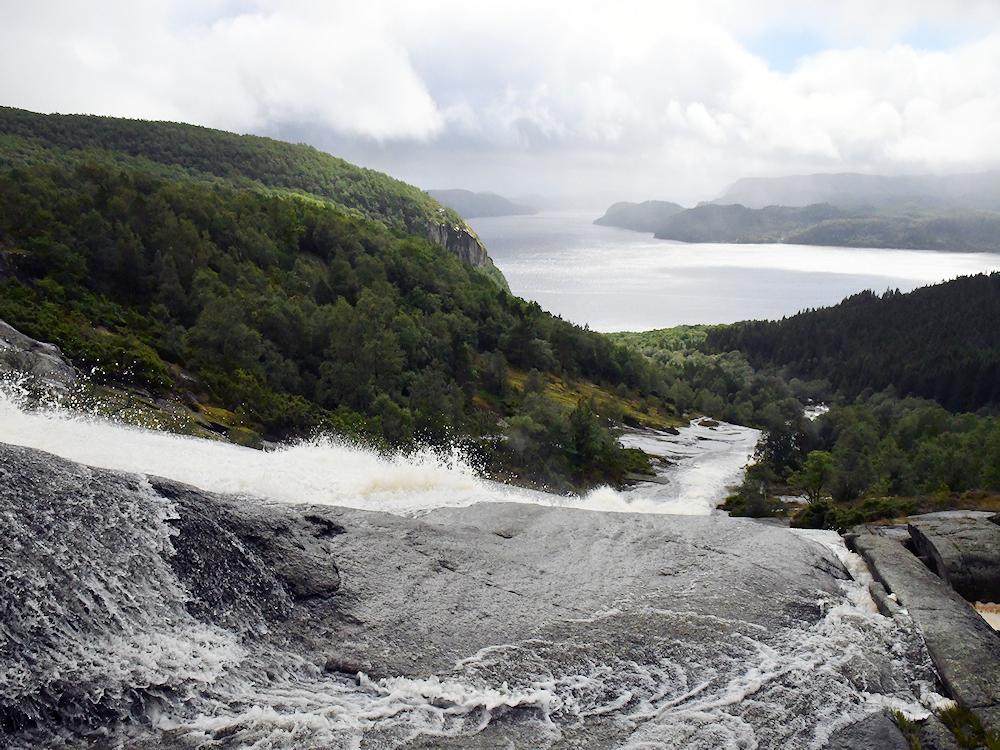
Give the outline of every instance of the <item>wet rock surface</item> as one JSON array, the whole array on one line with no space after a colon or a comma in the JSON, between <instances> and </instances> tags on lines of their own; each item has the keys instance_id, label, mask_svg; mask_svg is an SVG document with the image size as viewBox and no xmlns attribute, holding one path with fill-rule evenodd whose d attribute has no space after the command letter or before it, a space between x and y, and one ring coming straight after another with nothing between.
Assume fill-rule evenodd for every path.
<instances>
[{"instance_id":1,"label":"wet rock surface","mask_svg":"<svg viewBox=\"0 0 1000 750\"><path fill-rule=\"evenodd\" d=\"M944 581L932 572L914 555L896 540L875 534L863 533L857 536L854 542L858 551L868 562L876 578L893 593L919 627L930 655L950 695L962 705L979 715L987 729L1000 731L1000 638L969 604Z\"/></svg>"},{"instance_id":2,"label":"wet rock surface","mask_svg":"<svg viewBox=\"0 0 1000 750\"><path fill-rule=\"evenodd\" d=\"M57 390L65 390L78 380L78 371L66 361L58 347L52 344L41 342L25 335L4 322L0 320L0 374L14 374L20 377L26 376L38 384Z\"/></svg>"},{"instance_id":3,"label":"wet rock surface","mask_svg":"<svg viewBox=\"0 0 1000 750\"><path fill-rule=\"evenodd\" d=\"M935 572L951 585L961 596L971 601L1000 602L1000 525L993 523L987 518L965 517L923 517L917 516L910 519L908 526L917 554L926 559Z\"/></svg>"},{"instance_id":4,"label":"wet rock surface","mask_svg":"<svg viewBox=\"0 0 1000 750\"><path fill-rule=\"evenodd\" d=\"M875 714L862 721L838 731L831 738L826 750L855 750L859 748L868 748L882 750L909 750L909 744L904 737L892 719L887 714Z\"/></svg>"},{"instance_id":5,"label":"wet rock surface","mask_svg":"<svg viewBox=\"0 0 1000 750\"><path fill-rule=\"evenodd\" d=\"M857 603L862 592L827 548L783 530L740 519L619 514L501 503L434 510L413 518L330 506L292 505L208 493L173 482L85 467L33 450L0 445L0 655L8 667L0 675L0 719L13 746L245 747L330 748L566 748L869 747L868 737L897 739L883 720L885 703L912 704L935 680L919 638L906 624L868 611Z\"/></svg>"}]
</instances>

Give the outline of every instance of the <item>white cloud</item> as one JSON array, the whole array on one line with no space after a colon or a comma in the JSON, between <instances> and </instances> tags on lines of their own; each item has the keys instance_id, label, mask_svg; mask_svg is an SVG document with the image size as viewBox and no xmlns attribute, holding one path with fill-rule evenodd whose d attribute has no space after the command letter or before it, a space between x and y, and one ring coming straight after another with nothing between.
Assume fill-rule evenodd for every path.
<instances>
[{"instance_id":1,"label":"white cloud","mask_svg":"<svg viewBox=\"0 0 1000 750\"><path fill-rule=\"evenodd\" d=\"M4 22L0 32L0 102L45 111L76 111L183 120L242 131L299 133L425 183L518 191L605 188L633 195L654 194L689 200L708 196L743 174L846 170L901 171L973 169L1000 164L1000 140L992 136L1000 111L1000 4L980 1L850 0L835 4L784 0L675 2L465 2L458 0L378 2L267 0L239 7L227 2L67 3L2 1ZM824 39L828 48L807 56L790 73L775 72L740 40L775 27L798 28ZM903 43L913 29L934 27L966 39L943 50L920 50Z\"/></svg>"}]
</instances>

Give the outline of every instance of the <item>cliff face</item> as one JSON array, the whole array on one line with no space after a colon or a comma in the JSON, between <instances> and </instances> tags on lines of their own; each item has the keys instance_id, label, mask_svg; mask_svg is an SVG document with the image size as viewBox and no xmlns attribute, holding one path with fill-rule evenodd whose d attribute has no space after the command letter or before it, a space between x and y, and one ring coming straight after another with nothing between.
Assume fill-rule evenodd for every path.
<instances>
[{"instance_id":1,"label":"cliff face","mask_svg":"<svg viewBox=\"0 0 1000 750\"><path fill-rule=\"evenodd\" d=\"M464 224L437 223L430 226L427 231L427 236L430 241L454 254L467 264L484 272L500 287L509 291L506 281L499 269L494 264L481 240Z\"/></svg>"},{"instance_id":2,"label":"cliff face","mask_svg":"<svg viewBox=\"0 0 1000 750\"><path fill-rule=\"evenodd\" d=\"M436 244L448 250L473 267L480 268L492 265L492 261L489 257L483 243L466 226L446 224L436 224L428 228L428 238Z\"/></svg>"}]
</instances>

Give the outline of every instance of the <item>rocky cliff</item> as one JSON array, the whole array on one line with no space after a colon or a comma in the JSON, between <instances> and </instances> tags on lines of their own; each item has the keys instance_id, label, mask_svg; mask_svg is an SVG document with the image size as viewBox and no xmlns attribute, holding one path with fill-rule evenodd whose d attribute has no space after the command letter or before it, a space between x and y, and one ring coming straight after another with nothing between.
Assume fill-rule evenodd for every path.
<instances>
[{"instance_id":1,"label":"rocky cliff","mask_svg":"<svg viewBox=\"0 0 1000 750\"><path fill-rule=\"evenodd\" d=\"M481 241L467 226L443 223L430 226L428 230L428 237L430 241L448 250L473 267L484 267L492 264L485 247Z\"/></svg>"},{"instance_id":2,"label":"rocky cliff","mask_svg":"<svg viewBox=\"0 0 1000 750\"><path fill-rule=\"evenodd\" d=\"M471 266L481 270L497 282L500 287L507 288L507 282L488 254L485 246L476 234L465 224L439 223L430 225L427 231L427 236L430 241L452 253Z\"/></svg>"}]
</instances>

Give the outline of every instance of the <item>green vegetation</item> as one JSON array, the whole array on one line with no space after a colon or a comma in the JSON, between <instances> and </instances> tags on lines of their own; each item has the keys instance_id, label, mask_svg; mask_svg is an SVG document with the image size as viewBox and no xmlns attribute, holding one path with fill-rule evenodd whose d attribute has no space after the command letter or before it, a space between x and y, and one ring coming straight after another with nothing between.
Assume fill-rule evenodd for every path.
<instances>
[{"instance_id":1,"label":"green vegetation","mask_svg":"<svg viewBox=\"0 0 1000 750\"><path fill-rule=\"evenodd\" d=\"M888 391L833 408L814 422L801 421L770 432L763 438L738 494L727 502L734 515L786 515L792 508L774 498L788 494L803 496L807 502L792 514L792 525L807 527L845 529L861 523L956 507L1000 509L1000 417L951 413L936 403L918 399L897 399Z\"/></svg>"},{"instance_id":2,"label":"green vegetation","mask_svg":"<svg viewBox=\"0 0 1000 750\"><path fill-rule=\"evenodd\" d=\"M905 295L860 295L832 308L805 313L783 321L716 326L689 326L639 333L614 334L613 339L639 351L664 368L667 393L680 411L698 411L737 423L753 425L765 430L739 490L722 506L732 514L758 517L791 516L793 525L842 529L865 522L954 507L1000 510L1000 417L995 416L992 392L999 386L987 379L1000 360L1000 274L961 279ZM907 383L946 397L947 405L966 404L981 409L978 413L956 413L932 400L896 395ZM802 403L834 401L831 410L812 422L803 418ZM802 497L804 504L781 499L786 496ZM963 392L962 383L976 385Z\"/></svg>"},{"instance_id":3,"label":"green vegetation","mask_svg":"<svg viewBox=\"0 0 1000 750\"><path fill-rule=\"evenodd\" d=\"M0 106L0 166L23 166L29 164L99 161L151 171L150 166L159 166L163 174L216 178L238 187L265 187L302 192L349 207L398 231L425 236L430 226L443 222L463 225L462 219L419 189L381 173L356 166L306 145L297 145L258 136L243 136L193 125L82 115L44 115Z\"/></svg>"},{"instance_id":4,"label":"green vegetation","mask_svg":"<svg viewBox=\"0 0 1000 750\"><path fill-rule=\"evenodd\" d=\"M155 393L189 394L203 421L247 440L248 430L276 439L326 429L391 447L472 439L480 448L484 465L494 473L560 489L621 481L625 473L643 469L643 459L619 447L611 428L640 404L651 414L672 414L670 405L657 396L663 385L654 366L602 337L544 313L539 307L511 296L454 255L418 236L397 234L357 213L308 196L263 191L93 162L64 165L56 158L53 164L0 170L0 317L32 336L56 343L98 383L133 386ZM549 382L582 383L590 396L567 403L512 383L511 370L536 371Z\"/></svg>"},{"instance_id":5,"label":"green vegetation","mask_svg":"<svg viewBox=\"0 0 1000 750\"><path fill-rule=\"evenodd\" d=\"M830 411L813 423L791 420L782 426L771 425L768 439L773 449L762 448L739 493L743 508L754 497L754 510L766 514L788 512L784 504L756 499L790 493L807 496L811 503L794 515L793 524L842 528L861 522L950 507L995 508L1000 490L1000 419L996 415L1000 394L1000 274L969 276L909 293L858 294L833 307L805 312L778 322L757 321L709 328L701 346L713 356L734 356L734 349L755 368L788 379L792 392L836 403ZM796 378L823 378L819 381L803 381Z\"/></svg>"},{"instance_id":6,"label":"green vegetation","mask_svg":"<svg viewBox=\"0 0 1000 750\"><path fill-rule=\"evenodd\" d=\"M611 340L641 353L661 368L666 388L664 392L681 413L699 413L734 423L778 430L802 416L802 400L811 392L809 384L797 381L789 383L779 376L755 370L739 352L706 352L706 342L717 326L681 326L673 328L642 332L610 333Z\"/></svg>"},{"instance_id":7,"label":"green vegetation","mask_svg":"<svg viewBox=\"0 0 1000 750\"><path fill-rule=\"evenodd\" d=\"M960 747L972 749L985 748L985 750L1000 750L1000 736L985 730L977 716L969 710L956 706L956 707L942 711L939 717L953 734Z\"/></svg>"},{"instance_id":8,"label":"green vegetation","mask_svg":"<svg viewBox=\"0 0 1000 750\"><path fill-rule=\"evenodd\" d=\"M706 349L715 352L741 351L755 368L779 368L789 377L826 379L841 398L850 400L867 391L891 387L901 396L917 396L935 401L956 412L1000 404L1000 273L965 277L905 294L893 290L880 296L867 291L850 297L837 306L804 312L782 321L754 321L709 330Z\"/></svg>"},{"instance_id":9,"label":"green vegetation","mask_svg":"<svg viewBox=\"0 0 1000 750\"><path fill-rule=\"evenodd\" d=\"M891 713L894 720L904 737L910 750L922 750L923 746L920 737L920 724L907 718L902 712L895 710Z\"/></svg>"}]
</instances>

